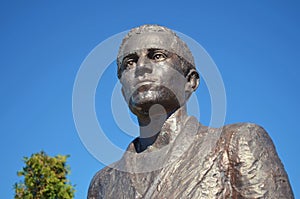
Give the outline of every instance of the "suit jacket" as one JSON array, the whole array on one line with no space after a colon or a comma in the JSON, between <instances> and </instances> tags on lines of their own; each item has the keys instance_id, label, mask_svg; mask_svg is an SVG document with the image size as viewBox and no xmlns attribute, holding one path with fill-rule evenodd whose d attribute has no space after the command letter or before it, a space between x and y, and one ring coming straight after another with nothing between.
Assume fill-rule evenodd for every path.
<instances>
[{"instance_id":1,"label":"suit jacket","mask_svg":"<svg viewBox=\"0 0 300 199\"><path fill-rule=\"evenodd\" d=\"M223 198L269 198L271 199L294 198L287 175L270 138L264 129L257 125L249 123L241 123L225 126L222 128L210 128L202 125L193 117L189 117L181 124L181 128L177 129L171 124L164 125L155 143L145 151L137 153L139 145L139 138L136 138L129 146L126 152L121 160L101 170L96 174L91 182L88 193L88 199L113 198L202 198L206 199Z\"/></svg>"}]
</instances>

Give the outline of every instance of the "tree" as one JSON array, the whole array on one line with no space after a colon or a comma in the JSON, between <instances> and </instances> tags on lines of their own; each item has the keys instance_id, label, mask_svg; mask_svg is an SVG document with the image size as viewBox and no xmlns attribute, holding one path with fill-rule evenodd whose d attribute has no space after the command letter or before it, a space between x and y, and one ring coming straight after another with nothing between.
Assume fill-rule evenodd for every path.
<instances>
[{"instance_id":1,"label":"tree","mask_svg":"<svg viewBox=\"0 0 300 199\"><path fill-rule=\"evenodd\" d=\"M40 153L32 154L30 158L24 157L23 162L24 160L25 166L22 170L17 172L17 176L23 176L25 181L20 181L19 183L15 183L14 187L15 189L15 199L70 199L74 198L74 194L75 190L66 176L70 173L70 166L66 165L66 161L69 155L64 156L60 155L53 157L48 156L45 152L41 151Z\"/></svg>"}]
</instances>

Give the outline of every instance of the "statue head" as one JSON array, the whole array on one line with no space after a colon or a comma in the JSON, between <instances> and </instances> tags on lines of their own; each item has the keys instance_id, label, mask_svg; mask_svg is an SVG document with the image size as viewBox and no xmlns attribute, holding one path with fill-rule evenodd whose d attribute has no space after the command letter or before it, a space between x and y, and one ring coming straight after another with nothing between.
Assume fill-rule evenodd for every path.
<instances>
[{"instance_id":1,"label":"statue head","mask_svg":"<svg viewBox=\"0 0 300 199\"><path fill-rule=\"evenodd\" d=\"M122 85L122 93L132 112L139 117L148 115L150 109L154 104L158 104L164 107L165 111L170 114L185 105L190 96L197 88L199 84L199 75L196 70L192 54L187 45L171 30L165 27L154 25L144 25L133 29L126 35L120 47L117 59L118 69L118 77Z\"/></svg>"}]
</instances>

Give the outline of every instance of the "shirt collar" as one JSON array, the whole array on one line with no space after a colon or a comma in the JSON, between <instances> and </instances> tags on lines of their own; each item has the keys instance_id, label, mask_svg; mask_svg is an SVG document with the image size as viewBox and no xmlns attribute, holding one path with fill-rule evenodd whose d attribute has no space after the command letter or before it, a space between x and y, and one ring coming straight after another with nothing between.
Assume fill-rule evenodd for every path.
<instances>
[{"instance_id":1,"label":"shirt collar","mask_svg":"<svg viewBox=\"0 0 300 199\"><path fill-rule=\"evenodd\" d=\"M186 111L186 107L184 106L177 110L166 120L161 129L154 143L147 148L144 152L151 152L157 149L159 149L169 144L174 141L184 126L186 122L188 117ZM131 143L127 149L127 151L132 152L136 152L136 148L140 147L141 143L140 142L139 137L138 137Z\"/></svg>"}]
</instances>

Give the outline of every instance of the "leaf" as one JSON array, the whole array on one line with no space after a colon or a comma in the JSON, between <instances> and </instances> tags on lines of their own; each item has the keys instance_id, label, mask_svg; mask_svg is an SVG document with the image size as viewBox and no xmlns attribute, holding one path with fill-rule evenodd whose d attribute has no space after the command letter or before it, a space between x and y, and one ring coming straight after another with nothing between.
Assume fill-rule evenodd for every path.
<instances>
[{"instance_id":1,"label":"leaf","mask_svg":"<svg viewBox=\"0 0 300 199\"><path fill-rule=\"evenodd\" d=\"M15 199L51 198L64 198L68 199L74 198L75 191L74 187L67 178L67 176L70 172L70 167L66 163L68 157L71 157L68 155L58 155L54 157L49 156L43 151L38 153L32 154L30 158L26 157L23 158L25 165L22 170L17 172L17 176L24 176L23 181L14 184L15 194Z\"/></svg>"}]
</instances>

